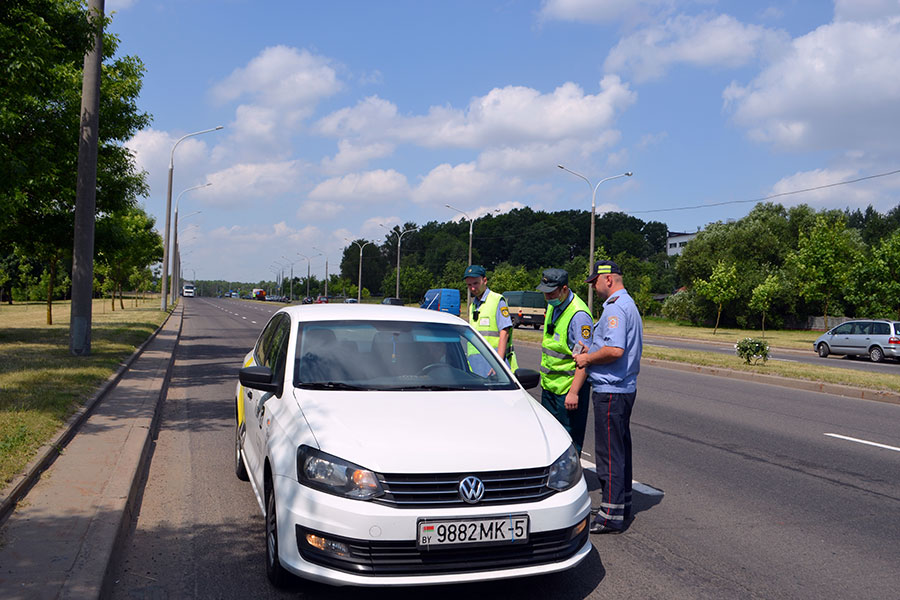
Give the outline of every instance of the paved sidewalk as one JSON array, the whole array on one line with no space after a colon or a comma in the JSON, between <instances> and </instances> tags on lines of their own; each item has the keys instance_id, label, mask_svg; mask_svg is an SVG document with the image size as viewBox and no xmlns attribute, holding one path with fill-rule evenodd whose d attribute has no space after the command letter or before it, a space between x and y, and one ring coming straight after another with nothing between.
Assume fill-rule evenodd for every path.
<instances>
[{"instance_id":1,"label":"paved sidewalk","mask_svg":"<svg viewBox=\"0 0 900 600\"><path fill-rule=\"evenodd\" d=\"M4 600L66 598L97 598L102 594L105 576L120 537L128 526L142 472L149 458L158 410L165 395L175 350L181 329L183 307L179 306L117 383L98 404L72 440L0 528L0 597Z\"/></svg>"}]
</instances>

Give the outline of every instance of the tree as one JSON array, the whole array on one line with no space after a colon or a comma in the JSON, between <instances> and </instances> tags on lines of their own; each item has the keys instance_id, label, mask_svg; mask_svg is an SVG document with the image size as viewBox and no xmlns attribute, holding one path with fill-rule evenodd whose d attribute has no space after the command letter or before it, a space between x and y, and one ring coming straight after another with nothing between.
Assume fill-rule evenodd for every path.
<instances>
[{"instance_id":1,"label":"tree","mask_svg":"<svg viewBox=\"0 0 900 600\"><path fill-rule=\"evenodd\" d=\"M751 309L761 313L762 315L762 335L765 339L765 324L766 314L770 309L773 301L780 292L782 284L780 277L775 274L769 274L765 280L754 288L749 305Z\"/></svg>"},{"instance_id":2,"label":"tree","mask_svg":"<svg viewBox=\"0 0 900 600\"><path fill-rule=\"evenodd\" d=\"M723 305L737 297L737 270L735 264L729 264L720 259L708 280L698 279L693 282L697 293L716 304L717 308L717 314L714 335L716 334L722 311Z\"/></svg>"},{"instance_id":3,"label":"tree","mask_svg":"<svg viewBox=\"0 0 900 600\"><path fill-rule=\"evenodd\" d=\"M97 224L97 241L98 259L107 267L104 271L110 282L108 287L114 300L115 292L119 293L120 306L124 308L122 297L124 286L128 284L135 273L145 270L153 264L162 260L163 249L161 236L154 229L156 220L139 207L135 207L104 216Z\"/></svg>"},{"instance_id":4,"label":"tree","mask_svg":"<svg viewBox=\"0 0 900 600\"><path fill-rule=\"evenodd\" d=\"M821 306L827 329L829 309L842 295L848 284L851 268L862 249L862 243L856 230L847 230L842 215L836 217L820 213L815 219L814 225L807 231L800 231L797 250L790 257L789 261L796 275L795 285L800 296Z\"/></svg>"},{"instance_id":5,"label":"tree","mask_svg":"<svg viewBox=\"0 0 900 600\"><path fill-rule=\"evenodd\" d=\"M892 235L883 239L867 253L859 254L850 279L853 283L849 288L846 296L856 307L855 316L900 318L900 230L895 230Z\"/></svg>"},{"instance_id":6,"label":"tree","mask_svg":"<svg viewBox=\"0 0 900 600\"><path fill-rule=\"evenodd\" d=\"M0 11L0 71L4 77L0 105L0 154L5 157L0 178L0 239L10 241L22 254L40 259L48 274L47 323L52 324L52 301L60 263L70 256L73 245L73 222L81 99L81 77L85 52L92 44L96 26L88 22L83 4L75 0L26 0L2 4ZM148 192L143 173L137 171L131 153L121 144L150 122L150 116L137 110L136 101L141 88L142 64L136 57L114 58L119 39L104 33L104 62L102 66L96 208L97 214L111 213L132 205L137 197Z\"/></svg>"}]
</instances>

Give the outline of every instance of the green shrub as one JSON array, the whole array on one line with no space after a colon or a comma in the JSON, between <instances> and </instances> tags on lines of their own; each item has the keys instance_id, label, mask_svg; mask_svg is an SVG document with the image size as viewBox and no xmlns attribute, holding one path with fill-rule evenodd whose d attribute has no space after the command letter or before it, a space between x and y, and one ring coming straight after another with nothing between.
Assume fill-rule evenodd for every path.
<instances>
[{"instance_id":1,"label":"green shrub","mask_svg":"<svg viewBox=\"0 0 900 600\"><path fill-rule=\"evenodd\" d=\"M767 341L748 337L740 340L735 344L736 354L748 364L758 364L760 360L764 363L768 360L769 346Z\"/></svg>"}]
</instances>

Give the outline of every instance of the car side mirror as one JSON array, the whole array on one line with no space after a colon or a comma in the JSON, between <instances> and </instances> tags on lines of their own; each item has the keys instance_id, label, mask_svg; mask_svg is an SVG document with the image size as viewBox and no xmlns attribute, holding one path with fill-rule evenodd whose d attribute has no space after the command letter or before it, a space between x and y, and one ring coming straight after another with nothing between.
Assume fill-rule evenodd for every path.
<instances>
[{"instance_id":1,"label":"car side mirror","mask_svg":"<svg viewBox=\"0 0 900 600\"><path fill-rule=\"evenodd\" d=\"M239 382L245 387L262 391L274 393L278 392L279 385L273 382L273 373L269 367L259 366L250 366L242 368L239 372Z\"/></svg>"},{"instance_id":2,"label":"car side mirror","mask_svg":"<svg viewBox=\"0 0 900 600\"><path fill-rule=\"evenodd\" d=\"M515 376L521 385L526 389L532 389L538 386L540 382L540 372L530 369L520 368L515 371Z\"/></svg>"}]
</instances>

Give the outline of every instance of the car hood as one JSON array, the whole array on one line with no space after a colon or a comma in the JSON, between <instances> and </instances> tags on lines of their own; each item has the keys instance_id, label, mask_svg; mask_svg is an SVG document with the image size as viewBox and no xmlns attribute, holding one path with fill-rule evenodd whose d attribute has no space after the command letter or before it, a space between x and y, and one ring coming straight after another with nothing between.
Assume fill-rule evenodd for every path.
<instances>
[{"instance_id":1,"label":"car hood","mask_svg":"<svg viewBox=\"0 0 900 600\"><path fill-rule=\"evenodd\" d=\"M569 436L554 418L523 390L479 392L377 392L315 391L295 389L294 396L322 450L371 470L387 473L413 473L503 470L547 466L557 459L571 443Z\"/></svg>"}]
</instances>

